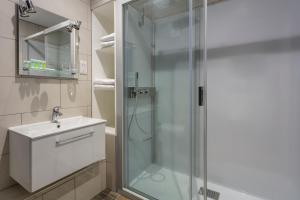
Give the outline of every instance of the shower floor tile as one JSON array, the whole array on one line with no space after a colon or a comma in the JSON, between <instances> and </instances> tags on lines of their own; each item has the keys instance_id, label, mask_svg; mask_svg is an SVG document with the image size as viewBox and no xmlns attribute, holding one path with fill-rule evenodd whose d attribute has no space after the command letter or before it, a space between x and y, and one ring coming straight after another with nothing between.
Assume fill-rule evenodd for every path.
<instances>
[{"instance_id":1,"label":"shower floor tile","mask_svg":"<svg viewBox=\"0 0 300 200\"><path fill-rule=\"evenodd\" d=\"M126 198L123 196L110 190L111 189L106 189L98 195L91 200L131 200L127 198Z\"/></svg>"}]
</instances>

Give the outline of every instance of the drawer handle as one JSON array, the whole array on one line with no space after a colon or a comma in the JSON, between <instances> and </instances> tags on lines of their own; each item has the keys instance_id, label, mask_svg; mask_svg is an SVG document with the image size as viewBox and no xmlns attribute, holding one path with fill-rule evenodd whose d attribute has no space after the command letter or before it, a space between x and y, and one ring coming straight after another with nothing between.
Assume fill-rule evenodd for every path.
<instances>
[{"instance_id":1,"label":"drawer handle","mask_svg":"<svg viewBox=\"0 0 300 200\"><path fill-rule=\"evenodd\" d=\"M84 139L92 136L94 132L88 132L90 133L83 134L75 137L69 138L64 140L56 141L56 144L57 146L62 145L76 141Z\"/></svg>"}]
</instances>

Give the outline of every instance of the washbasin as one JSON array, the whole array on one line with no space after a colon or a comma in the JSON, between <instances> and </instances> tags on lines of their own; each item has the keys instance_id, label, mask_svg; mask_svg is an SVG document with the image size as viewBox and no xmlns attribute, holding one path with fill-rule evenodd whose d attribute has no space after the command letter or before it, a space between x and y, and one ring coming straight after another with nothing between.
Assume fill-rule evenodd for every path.
<instances>
[{"instance_id":1,"label":"washbasin","mask_svg":"<svg viewBox=\"0 0 300 200\"><path fill-rule=\"evenodd\" d=\"M82 128L98 124L104 123L107 121L100 119L91 118L79 116L77 117L67 118L59 120L59 123L54 123L50 121L43 122L24 125L14 127L10 127L9 130L22 135L30 138L35 139L67 131L75 130L79 128Z\"/></svg>"},{"instance_id":2,"label":"washbasin","mask_svg":"<svg viewBox=\"0 0 300 200\"><path fill-rule=\"evenodd\" d=\"M34 192L71 174L91 164L105 159L105 120L78 116L59 120L59 123L53 123L49 121L25 125L17 126L9 128L10 176L27 190L30 192Z\"/></svg>"}]
</instances>

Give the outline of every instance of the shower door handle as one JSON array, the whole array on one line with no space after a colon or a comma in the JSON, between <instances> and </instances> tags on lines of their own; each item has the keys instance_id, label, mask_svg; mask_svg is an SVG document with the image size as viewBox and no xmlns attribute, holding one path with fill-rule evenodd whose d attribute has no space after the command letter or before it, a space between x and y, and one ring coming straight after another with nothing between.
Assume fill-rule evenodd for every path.
<instances>
[{"instance_id":1,"label":"shower door handle","mask_svg":"<svg viewBox=\"0 0 300 200\"><path fill-rule=\"evenodd\" d=\"M198 88L198 104L199 106L203 106L203 97L204 99L203 95L204 97L203 91L203 87L201 86L199 87Z\"/></svg>"}]
</instances>

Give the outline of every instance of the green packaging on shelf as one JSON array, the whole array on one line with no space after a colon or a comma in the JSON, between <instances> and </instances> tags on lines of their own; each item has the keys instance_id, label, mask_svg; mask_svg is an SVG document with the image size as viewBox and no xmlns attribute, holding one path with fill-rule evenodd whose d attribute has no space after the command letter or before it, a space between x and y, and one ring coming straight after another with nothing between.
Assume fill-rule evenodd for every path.
<instances>
[{"instance_id":1,"label":"green packaging on shelf","mask_svg":"<svg viewBox=\"0 0 300 200\"><path fill-rule=\"evenodd\" d=\"M31 68L34 69L38 69L36 70L42 69L46 69L46 61L34 59L30 59L31 64Z\"/></svg>"}]
</instances>

